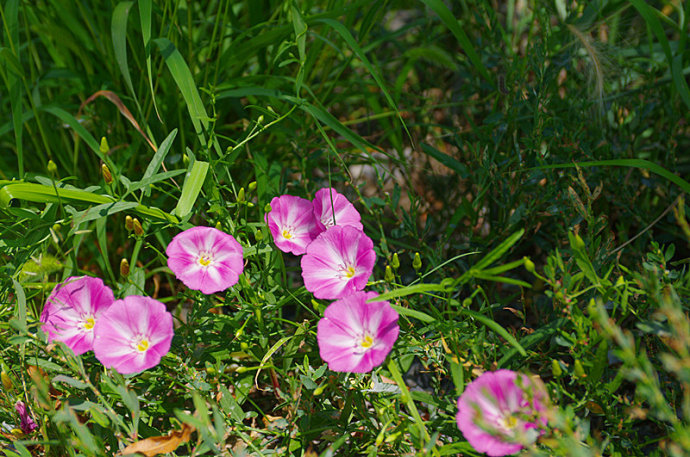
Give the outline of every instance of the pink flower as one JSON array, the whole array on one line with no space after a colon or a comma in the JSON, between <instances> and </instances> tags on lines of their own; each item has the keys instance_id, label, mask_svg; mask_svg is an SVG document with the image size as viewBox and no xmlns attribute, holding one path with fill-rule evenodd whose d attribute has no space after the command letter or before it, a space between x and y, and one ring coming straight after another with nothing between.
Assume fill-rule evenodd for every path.
<instances>
[{"instance_id":1,"label":"pink flower","mask_svg":"<svg viewBox=\"0 0 690 457\"><path fill-rule=\"evenodd\" d=\"M331 188L323 188L316 192L313 202L314 214L318 228L322 231L335 225L344 226L352 226L362 231L361 217L359 213L346 197Z\"/></svg>"},{"instance_id":2,"label":"pink flower","mask_svg":"<svg viewBox=\"0 0 690 457\"><path fill-rule=\"evenodd\" d=\"M224 290L236 284L243 269L243 250L241 245L230 235L211 227L194 227L176 235L167 247L168 265L176 276L180 280L190 289L199 290L205 294L210 294Z\"/></svg>"},{"instance_id":3,"label":"pink flower","mask_svg":"<svg viewBox=\"0 0 690 457\"><path fill-rule=\"evenodd\" d=\"M502 456L516 453L526 446L536 441L547 421L544 413L546 409L545 405L548 401L548 395L543 385L539 380L508 370L498 370L494 372L486 372L468 385L458 401L457 425L471 446L479 452L483 452L493 457Z\"/></svg>"},{"instance_id":4,"label":"pink flower","mask_svg":"<svg viewBox=\"0 0 690 457\"><path fill-rule=\"evenodd\" d=\"M169 351L173 334L173 319L163 303L151 298L142 296L128 296L123 299L115 301L98 321L95 328L96 338L94 342L94 352L96 357L105 367L112 368L123 374L137 373L157 365L165 354Z\"/></svg>"},{"instance_id":5,"label":"pink flower","mask_svg":"<svg viewBox=\"0 0 690 457\"><path fill-rule=\"evenodd\" d=\"M29 434L39 427L38 426L29 414L27 410L26 406L23 402L19 401L15 404L15 408L20 418L20 427L21 431L25 434Z\"/></svg>"},{"instance_id":6,"label":"pink flower","mask_svg":"<svg viewBox=\"0 0 690 457\"><path fill-rule=\"evenodd\" d=\"M94 327L103 312L113 304L114 298L112 290L103 284L102 279L83 276L81 277L71 277L61 283L56 285L47 300L39 320L44 323L42 328L48 335L49 341L63 341L77 356L93 349Z\"/></svg>"},{"instance_id":7,"label":"pink flower","mask_svg":"<svg viewBox=\"0 0 690 457\"><path fill-rule=\"evenodd\" d=\"M304 198L288 195L284 195L271 199L271 211L265 215L265 220L270 230L276 245L283 252L290 252L297 256L305 253L308 246L320 231L317 227L314 217L312 203Z\"/></svg>"},{"instance_id":8,"label":"pink flower","mask_svg":"<svg viewBox=\"0 0 690 457\"><path fill-rule=\"evenodd\" d=\"M366 292L360 291L334 302L325 310L324 317L319 322L317 328L317 337L321 358L327 362L330 369L334 371L363 373L368 372L383 363L399 335L398 314L387 301L365 302L379 295L374 292Z\"/></svg>"},{"instance_id":9,"label":"pink flower","mask_svg":"<svg viewBox=\"0 0 690 457\"><path fill-rule=\"evenodd\" d=\"M352 294L356 291L364 289L372 273L376 258L372 240L360 230L349 226L334 226L323 232L307 247L306 255L301 259L302 275L305 286L316 298L325 299L335 299L344 297Z\"/></svg>"}]
</instances>

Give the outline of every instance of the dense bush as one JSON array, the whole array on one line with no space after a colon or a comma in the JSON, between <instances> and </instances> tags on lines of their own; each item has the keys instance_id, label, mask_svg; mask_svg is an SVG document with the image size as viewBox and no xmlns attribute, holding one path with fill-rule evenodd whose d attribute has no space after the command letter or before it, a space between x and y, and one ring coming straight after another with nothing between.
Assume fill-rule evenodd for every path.
<instances>
[{"instance_id":1,"label":"dense bush","mask_svg":"<svg viewBox=\"0 0 690 457\"><path fill-rule=\"evenodd\" d=\"M5 455L115 455L133 443L156 444L173 455L479 455L456 425L457 399L481 374L502 369L538 376L551 403L535 413L548 424L524 454L594 456L690 454L690 322L687 315L690 275L686 270L690 237L684 194L690 190L686 116L690 100L685 74L688 6L680 2L630 0L564 1L280 1L38 1L4 0L0 6L2 24L0 116L0 366L2 375L0 448ZM317 326L333 299L320 299L304 287L301 258L278 247L266 219L281 194L312 200L330 186L349 199L361 215L361 226L377 257L367 286L398 313L399 336L384 362L368 373L335 373L320 356ZM64 343L53 341L39 319L55 286L72 276L100 277L117 299L142 295L164 303L175 324L171 348L158 365L137 374L121 375L99 351L77 355ZM208 295L185 286L168 266L166 250L176 235L197 226L213 227L234 237L244 251L243 272L231 287Z\"/></svg>"}]
</instances>

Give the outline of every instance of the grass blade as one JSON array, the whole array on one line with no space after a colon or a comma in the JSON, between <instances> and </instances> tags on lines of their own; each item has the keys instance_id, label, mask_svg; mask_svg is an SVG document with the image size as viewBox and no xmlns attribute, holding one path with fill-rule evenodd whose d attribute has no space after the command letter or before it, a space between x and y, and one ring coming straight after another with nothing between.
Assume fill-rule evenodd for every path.
<instances>
[{"instance_id":1,"label":"grass blade","mask_svg":"<svg viewBox=\"0 0 690 457\"><path fill-rule=\"evenodd\" d=\"M490 265L501 257L521 238L524 233L524 229L522 229L517 232L513 234L505 240L498 246L488 254L480 260L477 264L472 267L472 269L481 270Z\"/></svg>"},{"instance_id":2,"label":"grass blade","mask_svg":"<svg viewBox=\"0 0 690 457\"><path fill-rule=\"evenodd\" d=\"M190 172L188 173L183 186L180 198L176 207L172 212L181 218L183 218L191 212L193 206L197 199L204 181L206 177L209 166L209 162L200 161L196 160L194 163Z\"/></svg>"},{"instance_id":3,"label":"grass blade","mask_svg":"<svg viewBox=\"0 0 690 457\"><path fill-rule=\"evenodd\" d=\"M156 101L153 83L151 65L151 28L152 6L152 0L139 0L138 2L140 22L145 54L148 79L151 96L154 109L159 120L162 122Z\"/></svg>"},{"instance_id":4,"label":"grass blade","mask_svg":"<svg viewBox=\"0 0 690 457\"><path fill-rule=\"evenodd\" d=\"M129 12L134 2L131 1L118 3L113 12L111 26L111 35L117 64L125 80L125 83L138 107L138 100L132 82L127 60L127 24Z\"/></svg>"},{"instance_id":5,"label":"grass blade","mask_svg":"<svg viewBox=\"0 0 690 457\"><path fill-rule=\"evenodd\" d=\"M496 333L508 342L523 356L527 356L526 350L522 346L510 333L497 323L488 317L474 311L463 309L462 313L472 317L477 320Z\"/></svg>"},{"instance_id":6,"label":"grass blade","mask_svg":"<svg viewBox=\"0 0 690 457\"><path fill-rule=\"evenodd\" d=\"M467 55L470 61L478 72L490 83L493 85L493 80L489 73L460 24L442 0L422 0L425 4L435 12L456 38Z\"/></svg>"}]
</instances>

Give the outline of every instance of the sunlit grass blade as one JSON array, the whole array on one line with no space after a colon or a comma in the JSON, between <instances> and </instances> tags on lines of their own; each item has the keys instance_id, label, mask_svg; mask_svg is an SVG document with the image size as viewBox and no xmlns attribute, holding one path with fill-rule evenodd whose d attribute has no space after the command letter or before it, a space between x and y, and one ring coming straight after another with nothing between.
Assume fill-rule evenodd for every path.
<instances>
[{"instance_id":1,"label":"sunlit grass blade","mask_svg":"<svg viewBox=\"0 0 690 457\"><path fill-rule=\"evenodd\" d=\"M59 202L75 204L97 205L106 204L112 204L118 201L109 195L102 195L76 189L57 188L33 183L28 183L20 182L7 184L0 188L0 208L8 209L12 204L13 200L19 200L37 203L55 203ZM149 216L166 221L174 223L178 222L177 218L157 208L149 207L139 204L132 208L132 210L144 216Z\"/></svg>"},{"instance_id":2,"label":"sunlit grass blade","mask_svg":"<svg viewBox=\"0 0 690 457\"><path fill-rule=\"evenodd\" d=\"M197 160L193 163L191 171L187 175L183 186L180 198L176 207L173 211L173 213L182 218L188 215L191 211L199 195L209 167L209 163L207 162Z\"/></svg>"},{"instance_id":3,"label":"sunlit grass blade","mask_svg":"<svg viewBox=\"0 0 690 457\"><path fill-rule=\"evenodd\" d=\"M479 313L466 309L462 309L460 312L477 320L500 336L513 346L522 356L528 356L525 350L519 342L499 324L493 320Z\"/></svg>"},{"instance_id":4,"label":"sunlit grass blade","mask_svg":"<svg viewBox=\"0 0 690 457\"><path fill-rule=\"evenodd\" d=\"M498 246L475 264L472 268L476 270L482 270L490 265L500 258L521 238L524 233L524 229L522 229L511 235Z\"/></svg>"}]
</instances>

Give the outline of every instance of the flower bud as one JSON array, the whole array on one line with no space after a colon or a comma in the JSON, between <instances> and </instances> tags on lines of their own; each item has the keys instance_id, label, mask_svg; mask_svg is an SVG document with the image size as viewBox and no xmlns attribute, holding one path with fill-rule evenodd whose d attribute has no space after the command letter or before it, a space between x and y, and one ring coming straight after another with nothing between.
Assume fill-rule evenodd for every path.
<instances>
[{"instance_id":1,"label":"flower bud","mask_svg":"<svg viewBox=\"0 0 690 457\"><path fill-rule=\"evenodd\" d=\"M552 373L554 377L558 378L563 375L562 369L558 360L556 359L552 359Z\"/></svg>"},{"instance_id":2,"label":"flower bud","mask_svg":"<svg viewBox=\"0 0 690 457\"><path fill-rule=\"evenodd\" d=\"M133 229L133 218L129 215L127 215L125 219L125 227L128 232L131 232Z\"/></svg>"},{"instance_id":3,"label":"flower bud","mask_svg":"<svg viewBox=\"0 0 690 457\"><path fill-rule=\"evenodd\" d=\"M391 263L391 267L395 270L398 271L396 270L400 267L400 263L397 252L396 254L395 252L392 257Z\"/></svg>"},{"instance_id":4,"label":"flower bud","mask_svg":"<svg viewBox=\"0 0 690 457\"><path fill-rule=\"evenodd\" d=\"M244 187L241 187L238 193L237 200L238 203L241 203L245 201L245 191Z\"/></svg>"},{"instance_id":5,"label":"flower bud","mask_svg":"<svg viewBox=\"0 0 690 457\"><path fill-rule=\"evenodd\" d=\"M128 261L125 257L121 259L120 268L120 272L121 276L126 278L129 275L130 271L130 266Z\"/></svg>"},{"instance_id":6,"label":"flower bud","mask_svg":"<svg viewBox=\"0 0 690 457\"><path fill-rule=\"evenodd\" d=\"M270 204L271 203L267 203L264 208L264 212L267 213L271 212L272 208Z\"/></svg>"},{"instance_id":7,"label":"flower bud","mask_svg":"<svg viewBox=\"0 0 690 457\"><path fill-rule=\"evenodd\" d=\"M422 265L421 257L419 253L417 252L416 251L414 258L413 263L412 265L415 271L419 271L421 269Z\"/></svg>"},{"instance_id":8,"label":"flower bud","mask_svg":"<svg viewBox=\"0 0 690 457\"><path fill-rule=\"evenodd\" d=\"M140 222L137 218L133 218L133 226L134 234L137 236L141 236L145 233L144 232L143 228Z\"/></svg>"},{"instance_id":9,"label":"flower bud","mask_svg":"<svg viewBox=\"0 0 690 457\"><path fill-rule=\"evenodd\" d=\"M111 172L108 167L104 162L101 166L101 170L105 183L109 185L113 183L113 178Z\"/></svg>"},{"instance_id":10,"label":"flower bud","mask_svg":"<svg viewBox=\"0 0 690 457\"><path fill-rule=\"evenodd\" d=\"M215 224L215 228L220 231L222 231L222 225L220 221Z\"/></svg>"},{"instance_id":11,"label":"flower bud","mask_svg":"<svg viewBox=\"0 0 690 457\"><path fill-rule=\"evenodd\" d=\"M251 193L252 192L257 188L257 184L256 181L253 181L248 184L248 189Z\"/></svg>"},{"instance_id":12,"label":"flower bud","mask_svg":"<svg viewBox=\"0 0 690 457\"><path fill-rule=\"evenodd\" d=\"M392 283L395 279L395 277L392 270L390 265L387 265L385 269L384 280L387 282Z\"/></svg>"},{"instance_id":13,"label":"flower bud","mask_svg":"<svg viewBox=\"0 0 690 457\"><path fill-rule=\"evenodd\" d=\"M2 385L3 385L5 391L8 391L12 390L13 386L11 379L7 373L3 370L0 374L0 377L2 381Z\"/></svg>"},{"instance_id":14,"label":"flower bud","mask_svg":"<svg viewBox=\"0 0 690 457\"><path fill-rule=\"evenodd\" d=\"M99 151L104 155L108 153L110 149L109 145L105 136L104 135L101 139L100 145L99 147Z\"/></svg>"},{"instance_id":15,"label":"flower bud","mask_svg":"<svg viewBox=\"0 0 690 457\"><path fill-rule=\"evenodd\" d=\"M255 240L258 242L262 241L264 237L263 234L263 232L261 230L257 230L255 234Z\"/></svg>"},{"instance_id":16,"label":"flower bud","mask_svg":"<svg viewBox=\"0 0 690 457\"><path fill-rule=\"evenodd\" d=\"M52 227L53 231L57 233L58 232L60 232L61 228L61 224L57 223L55 223Z\"/></svg>"},{"instance_id":17,"label":"flower bud","mask_svg":"<svg viewBox=\"0 0 690 457\"><path fill-rule=\"evenodd\" d=\"M535 270L535 265L531 260L529 257L523 257L523 264L526 270L530 273L534 274Z\"/></svg>"},{"instance_id":18,"label":"flower bud","mask_svg":"<svg viewBox=\"0 0 690 457\"><path fill-rule=\"evenodd\" d=\"M586 374L582 365L582 364L579 359L576 359L574 363L574 373L575 377L579 378L583 378L586 377Z\"/></svg>"},{"instance_id":19,"label":"flower bud","mask_svg":"<svg viewBox=\"0 0 690 457\"><path fill-rule=\"evenodd\" d=\"M240 348L243 352L247 352L249 350L249 346L248 343L244 342L241 342L240 344Z\"/></svg>"},{"instance_id":20,"label":"flower bud","mask_svg":"<svg viewBox=\"0 0 690 457\"><path fill-rule=\"evenodd\" d=\"M53 160L49 160L47 164L47 170L51 175L56 176L57 174L58 169L57 166Z\"/></svg>"},{"instance_id":21,"label":"flower bud","mask_svg":"<svg viewBox=\"0 0 690 457\"><path fill-rule=\"evenodd\" d=\"M259 116L257 120L257 124L262 124L264 120L264 116L263 114Z\"/></svg>"}]
</instances>

